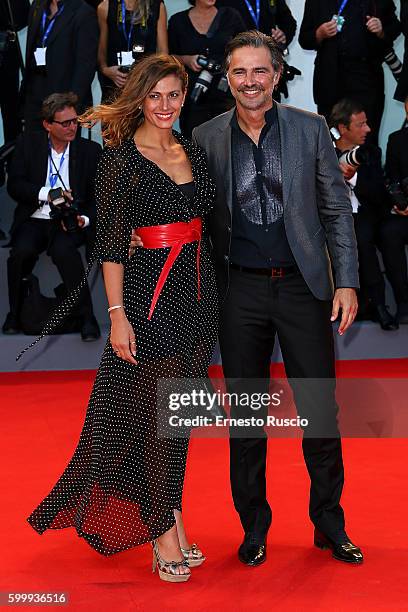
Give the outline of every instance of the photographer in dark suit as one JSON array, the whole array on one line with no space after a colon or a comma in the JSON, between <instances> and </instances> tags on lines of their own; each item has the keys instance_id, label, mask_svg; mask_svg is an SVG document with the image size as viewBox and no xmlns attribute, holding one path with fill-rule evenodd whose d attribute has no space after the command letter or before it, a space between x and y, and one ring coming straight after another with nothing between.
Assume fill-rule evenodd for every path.
<instances>
[{"instance_id":1,"label":"photographer in dark suit","mask_svg":"<svg viewBox=\"0 0 408 612\"><path fill-rule=\"evenodd\" d=\"M334 106L331 114L330 125L338 131L340 138L336 140L336 151L340 161L340 167L349 188L359 255L360 296L359 300L360 308L380 324L381 328L386 331L396 330L399 326L387 309L385 302L385 285L376 250L379 240L379 232L382 224L389 214L389 197L387 193L381 162L381 151L378 147L365 145L366 139L371 130L368 124L366 114L361 104L348 99L343 99Z\"/></svg>"},{"instance_id":2,"label":"photographer in dark suit","mask_svg":"<svg viewBox=\"0 0 408 612\"><path fill-rule=\"evenodd\" d=\"M380 241L380 246L387 276L391 284L397 304L397 318L400 324L408 324L408 274L405 247L408 243L408 96L405 103L406 120L402 129L391 134L388 139L386 159L386 174L390 184L390 191L395 194L391 198L394 205L391 212L381 226Z\"/></svg>"},{"instance_id":3,"label":"photographer in dark suit","mask_svg":"<svg viewBox=\"0 0 408 612\"><path fill-rule=\"evenodd\" d=\"M395 13L396 9L393 0L342 0L306 0L303 18L299 35L299 42L302 48L316 51L314 78L314 99L318 107L318 112L328 118L335 103L344 98L351 98L360 102L365 110L371 130L370 140L377 144L384 106L384 75L382 66L385 54L401 31L400 23Z\"/></svg>"},{"instance_id":4,"label":"photographer in dark suit","mask_svg":"<svg viewBox=\"0 0 408 612\"><path fill-rule=\"evenodd\" d=\"M27 37L26 58L26 73L22 86L22 95L24 107L25 129L41 129L41 102L51 93L72 91L78 96L79 113L92 104L91 85L96 71L98 40L99 34L96 13L94 9L82 0L34 0L30 12Z\"/></svg>"},{"instance_id":5,"label":"photographer in dark suit","mask_svg":"<svg viewBox=\"0 0 408 612\"><path fill-rule=\"evenodd\" d=\"M27 24L29 8L30 7L29 0L15 0L9 4L8 0L0 0L0 81L2 84L0 91L0 104L3 122L3 130L5 143L13 141L21 131L21 121L18 115L19 74L20 64L19 51L17 37L17 32L23 29ZM13 17L13 23L10 22ZM11 16L9 9L11 8Z\"/></svg>"},{"instance_id":6,"label":"photographer in dark suit","mask_svg":"<svg viewBox=\"0 0 408 612\"><path fill-rule=\"evenodd\" d=\"M68 292L77 287L84 275L84 268L78 247L85 243L95 223L96 207L94 196L94 181L101 148L98 144L81 138L76 140L77 124L77 97L71 93L50 95L42 105L44 132L21 135L17 144L11 164L8 181L8 192L17 203L11 234L11 250L7 265L10 309L3 327L3 333L11 334L20 332L19 314L21 306L21 282L23 277L31 273L40 253L46 251L56 265ZM81 334L84 341L98 338L100 333L93 311L89 289L86 285L81 295L81 301L76 314L81 318ZM57 205L57 196L62 196L63 203Z\"/></svg>"}]
</instances>

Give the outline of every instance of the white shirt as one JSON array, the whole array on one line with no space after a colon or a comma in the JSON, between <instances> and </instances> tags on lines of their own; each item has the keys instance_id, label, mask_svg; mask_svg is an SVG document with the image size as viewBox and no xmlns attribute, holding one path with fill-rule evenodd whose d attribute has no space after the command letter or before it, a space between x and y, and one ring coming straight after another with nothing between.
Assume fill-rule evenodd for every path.
<instances>
[{"instance_id":1,"label":"white shirt","mask_svg":"<svg viewBox=\"0 0 408 612\"><path fill-rule=\"evenodd\" d=\"M354 190L357 182L357 176L358 172L356 171L354 175L351 179L347 180L346 183L349 189L350 200L351 202L352 207L352 211L353 213L357 213L360 206L361 205L356 195Z\"/></svg>"},{"instance_id":2,"label":"white shirt","mask_svg":"<svg viewBox=\"0 0 408 612\"><path fill-rule=\"evenodd\" d=\"M40 206L31 216L31 218L50 220L50 208L48 200L48 194L50 189L55 188L70 189L69 176L69 165L70 143L68 143L65 151L58 153L51 146L51 155L53 162L52 164L50 161L49 155L47 159L47 168L44 186L39 190L38 198ZM84 228L90 225L89 217L81 215L85 222ZM53 188L50 181L51 175L56 175L56 180ZM56 173L56 168L62 178L63 184L59 177ZM63 159L62 166L61 163L62 157Z\"/></svg>"}]
</instances>

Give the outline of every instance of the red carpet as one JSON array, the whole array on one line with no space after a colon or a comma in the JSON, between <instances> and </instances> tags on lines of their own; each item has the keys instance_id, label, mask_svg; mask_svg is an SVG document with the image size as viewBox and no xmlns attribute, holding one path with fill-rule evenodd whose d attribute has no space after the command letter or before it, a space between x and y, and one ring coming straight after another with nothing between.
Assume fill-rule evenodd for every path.
<instances>
[{"instance_id":1,"label":"red carpet","mask_svg":"<svg viewBox=\"0 0 408 612\"><path fill-rule=\"evenodd\" d=\"M230 497L228 477L228 450L226 440L192 440L185 492L185 517L192 539L200 544L208 558L203 567L195 569L190 582L180 585L163 583L150 572L150 547L146 546L108 558L100 557L70 529L38 535L25 523L25 518L49 490L63 469L75 446L81 427L94 372L0 374L2 393L1 422L3 459L1 464L3 511L0 592L68 591L70 610L109 611L225 610L292 610L337 611L408 610L408 545L407 442L403 439L349 439L344 441L346 484L343 499L349 534L365 551L365 564L360 567L349 567L331 559L330 554L311 547L312 528L307 516L308 481L301 453L300 440L271 440L269 447L269 499L273 507L274 521L270 531L267 563L255 570L241 565L235 555L242 533ZM338 375L343 376L407 377L408 364L406 360L344 362L338 363ZM276 376L283 375L280 365L272 367Z\"/></svg>"}]
</instances>

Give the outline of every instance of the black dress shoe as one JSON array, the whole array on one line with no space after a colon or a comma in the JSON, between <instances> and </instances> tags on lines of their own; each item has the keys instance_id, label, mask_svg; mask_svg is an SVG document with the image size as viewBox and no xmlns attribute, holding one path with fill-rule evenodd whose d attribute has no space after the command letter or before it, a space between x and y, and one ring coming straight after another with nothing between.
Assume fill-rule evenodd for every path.
<instances>
[{"instance_id":1,"label":"black dress shoe","mask_svg":"<svg viewBox=\"0 0 408 612\"><path fill-rule=\"evenodd\" d=\"M239 548L238 553L238 557L241 562L248 566L254 567L266 562L266 541L255 536L252 532L246 534L243 542Z\"/></svg>"},{"instance_id":2,"label":"black dress shoe","mask_svg":"<svg viewBox=\"0 0 408 612\"><path fill-rule=\"evenodd\" d=\"M408 303L399 303L397 309L397 314L396 318L400 324L408 324Z\"/></svg>"},{"instance_id":3,"label":"black dress shoe","mask_svg":"<svg viewBox=\"0 0 408 612\"><path fill-rule=\"evenodd\" d=\"M341 532L338 537L334 540L330 538L315 528L314 537L314 545L322 550L331 549L333 558L348 563L355 564L359 564L363 563L363 555L361 550L351 542L345 532Z\"/></svg>"},{"instance_id":4,"label":"black dress shoe","mask_svg":"<svg viewBox=\"0 0 408 612\"><path fill-rule=\"evenodd\" d=\"M373 309L373 320L380 323L381 328L385 331L391 331L399 329L398 323L394 317L390 314L385 305L379 304L381 305L376 305Z\"/></svg>"},{"instance_id":5,"label":"black dress shoe","mask_svg":"<svg viewBox=\"0 0 408 612\"><path fill-rule=\"evenodd\" d=\"M8 313L6 317L5 321L2 327L2 333L8 335L12 335L22 333L18 319L10 313Z\"/></svg>"},{"instance_id":6,"label":"black dress shoe","mask_svg":"<svg viewBox=\"0 0 408 612\"><path fill-rule=\"evenodd\" d=\"M81 337L82 341L87 342L93 341L97 340L100 336L100 329L96 320L93 315L84 319L81 328L80 333L81 331Z\"/></svg>"}]
</instances>

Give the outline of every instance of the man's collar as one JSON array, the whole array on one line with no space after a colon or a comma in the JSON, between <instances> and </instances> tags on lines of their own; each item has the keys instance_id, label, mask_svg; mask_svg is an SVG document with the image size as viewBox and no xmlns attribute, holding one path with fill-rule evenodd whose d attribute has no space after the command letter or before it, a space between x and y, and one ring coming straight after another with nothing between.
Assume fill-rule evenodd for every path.
<instances>
[{"instance_id":1,"label":"man's collar","mask_svg":"<svg viewBox=\"0 0 408 612\"><path fill-rule=\"evenodd\" d=\"M269 128L277 119L277 107L276 103L273 103L272 107L266 111L264 116L266 125ZM238 120L238 115L237 108L235 108L235 112L233 113L231 118L230 123L232 129L241 130Z\"/></svg>"}]
</instances>

